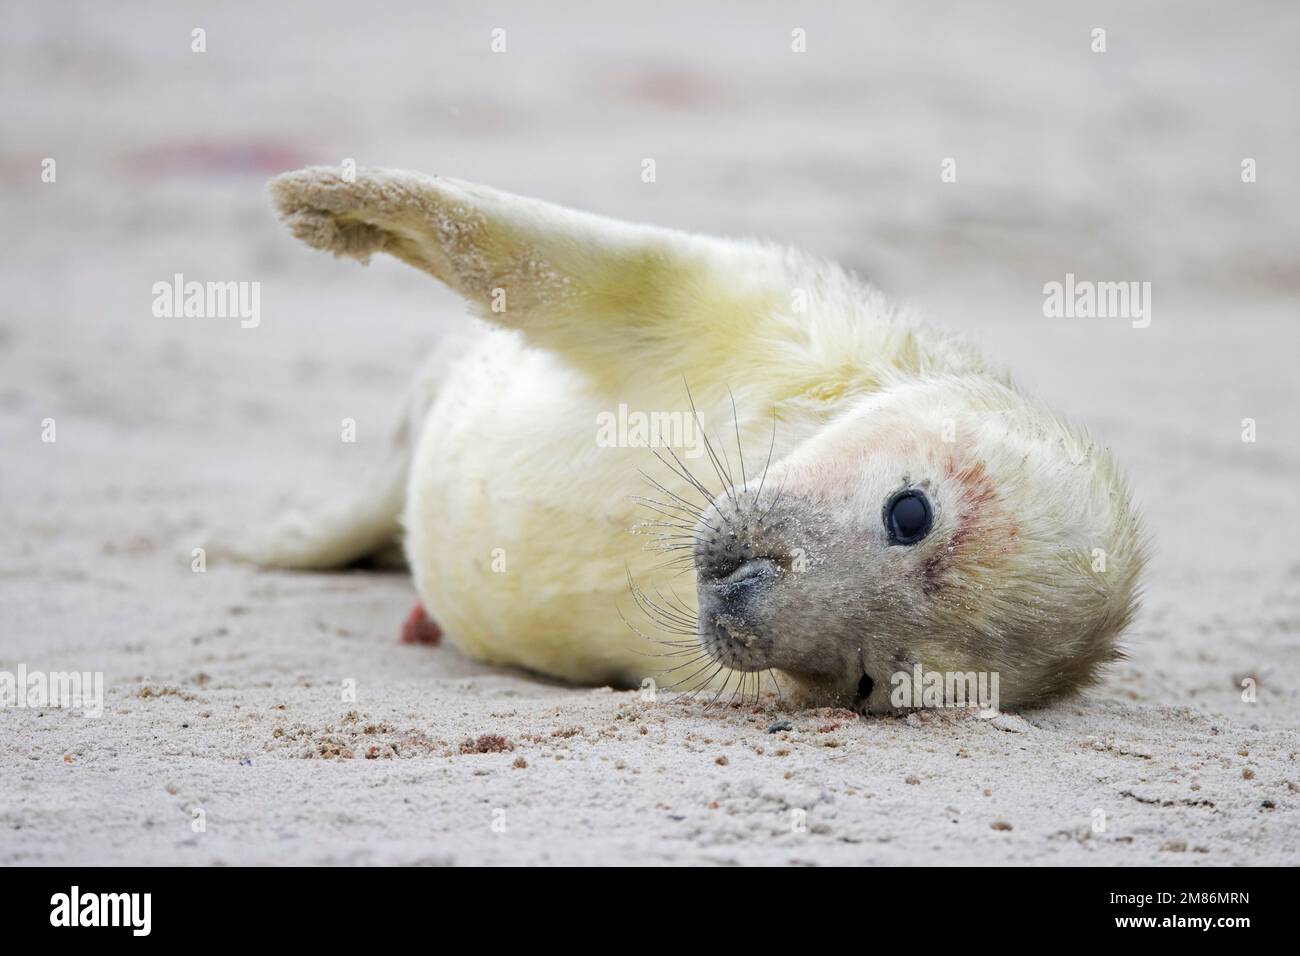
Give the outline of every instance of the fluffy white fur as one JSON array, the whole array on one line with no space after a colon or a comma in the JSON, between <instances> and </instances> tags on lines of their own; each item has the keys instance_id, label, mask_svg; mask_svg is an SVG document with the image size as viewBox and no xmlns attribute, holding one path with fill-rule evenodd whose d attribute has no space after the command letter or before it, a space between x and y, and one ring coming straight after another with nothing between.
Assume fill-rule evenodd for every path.
<instances>
[{"instance_id":1,"label":"fluffy white fur","mask_svg":"<svg viewBox=\"0 0 1300 956\"><path fill-rule=\"evenodd\" d=\"M628 568L647 592L673 593L694 612L693 575L653 569L663 558L643 548L659 539L629 532L654 516L632 499L648 491L641 470L685 498L695 491L644 448L598 447L597 416L618 408L686 412L688 383L705 428L741 485L737 443L745 454L745 478L753 485L773 443L771 472L814 495L824 481L826 506L854 513L845 530L879 523L879 490L865 477L875 469L893 480L887 424L898 408L937 431L955 421L962 455L978 456L1004 500L1028 495L1038 542L1022 560L963 565L967 617L934 624L980 632L983 606L1012 585L1030 590L1038 608L1064 607L1063 647L1034 660L1023 700L1086 683L1098 663L1114 656L1114 640L1132 610L1142 542L1122 484L1102 450L1046 410L1024 399L966 344L900 317L878 292L835 266L777 246L709 238L613 221L450 179L396 171L362 170L349 182L333 169L309 168L273 180L273 200L295 235L315 247L361 260L383 251L425 271L461 294L483 321L463 338L444 346L414 388L406 430L384 477L346 513L287 522L263 535L251 553L264 563L302 567L334 566L373 553L404 528L405 553L423 604L453 642L472 656L581 682L635 685L669 667L627 623L651 631L628 590ZM1011 669L1029 667L1004 624L989 624L996 651L976 662ZM722 489L707 460L687 463L717 494ZM951 640L928 656L926 666L957 663ZM981 574L1004 575L986 596L966 585ZM1106 551L1108 577L1089 570L1094 547ZM1059 678L1062 660L1086 660L1067 681ZM930 443L924 460L937 462L946 450ZM1077 566L1078 580L1063 580L1061 566Z\"/></svg>"}]
</instances>

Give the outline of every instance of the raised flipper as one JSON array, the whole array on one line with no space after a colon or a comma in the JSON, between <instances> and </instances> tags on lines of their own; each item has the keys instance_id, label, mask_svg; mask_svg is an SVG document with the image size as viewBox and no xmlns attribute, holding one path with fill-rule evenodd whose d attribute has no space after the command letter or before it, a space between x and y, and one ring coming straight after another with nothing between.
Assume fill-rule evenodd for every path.
<instances>
[{"instance_id":1,"label":"raised flipper","mask_svg":"<svg viewBox=\"0 0 1300 956\"><path fill-rule=\"evenodd\" d=\"M660 356L670 360L688 350L697 355L728 354L790 297L782 251L761 244L708 238L649 226L633 225L456 180L403 171L361 169L349 178L333 168L313 167L278 176L269 186L278 209L296 236L314 247L366 262L374 252L386 252L434 276L464 297L481 318L519 330L533 342L606 371Z\"/></svg>"}]
</instances>

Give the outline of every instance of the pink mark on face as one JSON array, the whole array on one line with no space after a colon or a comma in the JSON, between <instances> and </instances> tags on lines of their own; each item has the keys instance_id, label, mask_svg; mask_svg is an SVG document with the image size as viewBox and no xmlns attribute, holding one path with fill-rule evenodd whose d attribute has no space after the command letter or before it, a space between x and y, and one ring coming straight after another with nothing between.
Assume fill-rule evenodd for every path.
<instances>
[{"instance_id":1,"label":"pink mark on face","mask_svg":"<svg viewBox=\"0 0 1300 956\"><path fill-rule=\"evenodd\" d=\"M402 625L400 643L407 644L414 644L435 645L441 642L442 632L438 625L429 617L421 603L417 601Z\"/></svg>"},{"instance_id":2,"label":"pink mark on face","mask_svg":"<svg viewBox=\"0 0 1300 956\"><path fill-rule=\"evenodd\" d=\"M1006 550L1006 545L999 545L998 536L1008 534L1013 539L1017 531L1014 525L1005 528L997 522L999 517L994 511L997 497L995 488L982 462L976 461L961 465L950 457L947 469L947 479L957 483L960 489L960 510L957 516L957 526L946 541L934 550L921 566L924 590L932 591L940 587L945 574L962 562L988 557Z\"/></svg>"}]
</instances>

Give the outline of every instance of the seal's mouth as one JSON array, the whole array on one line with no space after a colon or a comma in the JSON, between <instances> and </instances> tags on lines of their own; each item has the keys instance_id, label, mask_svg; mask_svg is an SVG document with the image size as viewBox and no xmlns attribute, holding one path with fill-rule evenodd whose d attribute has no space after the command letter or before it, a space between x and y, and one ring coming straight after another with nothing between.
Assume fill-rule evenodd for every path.
<instances>
[{"instance_id":1,"label":"seal's mouth","mask_svg":"<svg viewBox=\"0 0 1300 956\"><path fill-rule=\"evenodd\" d=\"M865 703L869 698L874 689L875 683L872 677L868 674L864 673L858 683L856 699L856 703Z\"/></svg>"},{"instance_id":2,"label":"seal's mouth","mask_svg":"<svg viewBox=\"0 0 1300 956\"><path fill-rule=\"evenodd\" d=\"M799 630L799 617L783 614L782 582L788 572L777 559L759 557L750 559L721 576L697 576L698 607L695 632L701 649L715 662L734 672L753 673L775 669L794 679L803 701L849 708L862 714L883 712L888 709L887 692L871 671L880 675L879 664L856 654L837 652L834 643L818 639L822 632L791 633Z\"/></svg>"},{"instance_id":3,"label":"seal's mouth","mask_svg":"<svg viewBox=\"0 0 1300 956\"><path fill-rule=\"evenodd\" d=\"M698 630L700 642L713 657L731 669L748 672L761 671L771 666L772 641L764 635L757 623L762 620L761 604L765 595L780 572L778 565L769 558L753 558L741 564L725 576L700 581L699 590Z\"/></svg>"},{"instance_id":4,"label":"seal's mouth","mask_svg":"<svg viewBox=\"0 0 1300 956\"><path fill-rule=\"evenodd\" d=\"M699 621L699 640L704 649L717 661L732 670L747 672L763 671L769 667L766 650L770 642L750 629L743 620L724 613L714 613L706 616L702 611Z\"/></svg>"}]
</instances>

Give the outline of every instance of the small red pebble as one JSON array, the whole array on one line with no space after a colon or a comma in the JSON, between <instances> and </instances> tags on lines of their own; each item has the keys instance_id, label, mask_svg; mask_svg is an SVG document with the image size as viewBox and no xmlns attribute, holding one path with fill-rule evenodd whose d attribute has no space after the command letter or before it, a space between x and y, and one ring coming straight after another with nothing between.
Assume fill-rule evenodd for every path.
<instances>
[{"instance_id":1,"label":"small red pebble","mask_svg":"<svg viewBox=\"0 0 1300 956\"><path fill-rule=\"evenodd\" d=\"M421 603L417 601L402 625L400 643L407 644L416 644L435 645L440 642L442 633L437 624L429 617Z\"/></svg>"}]
</instances>

